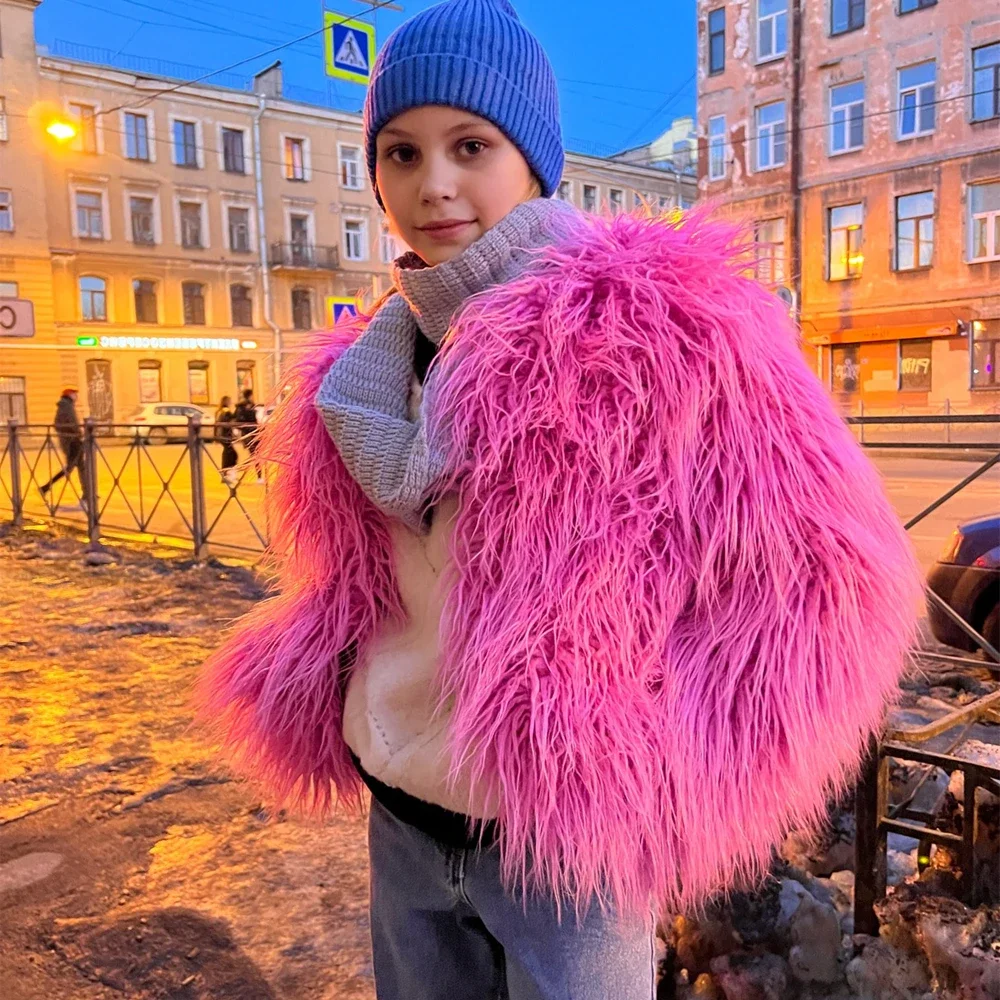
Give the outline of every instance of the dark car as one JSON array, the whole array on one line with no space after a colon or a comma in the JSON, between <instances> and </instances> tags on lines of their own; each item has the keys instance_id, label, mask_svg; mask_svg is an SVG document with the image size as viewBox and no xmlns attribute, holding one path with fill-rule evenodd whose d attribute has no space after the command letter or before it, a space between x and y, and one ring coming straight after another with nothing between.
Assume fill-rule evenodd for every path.
<instances>
[{"instance_id":1,"label":"dark car","mask_svg":"<svg viewBox=\"0 0 1000 1000\"><path fill-rule=\"evenodd\" d=\"M1000 515L992 515L961 524L954 532L943 553L928 573L928 586L996 648L1000 648ZM928 615L933 635L942 643L971 652L978 648L977 644L933 603L928 600Z\"/></svg>"}]
</instances>

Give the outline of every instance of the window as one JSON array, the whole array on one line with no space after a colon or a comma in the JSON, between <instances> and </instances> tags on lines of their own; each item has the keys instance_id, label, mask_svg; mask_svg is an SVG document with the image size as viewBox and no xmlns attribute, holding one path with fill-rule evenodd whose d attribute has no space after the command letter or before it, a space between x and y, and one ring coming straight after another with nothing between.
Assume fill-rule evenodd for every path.
<instances>
[{"instance_id":1,"label":"window","mask_svg":"<svg viewBox=\"0 0 1000 1000\"><path fill-rule=\"evenodd\" d=\"M96 125L96 110L93 106L73 102L69 106L69 115L77 120L77 134L73 141L73 147L76 151L92 154L97 152Z\"/></svg>"},{"instance_id":2,"label":"window","mask_svg":"<svg viewBox=\"0 0 1000 1000\"><path fill-rule=\"evenodd\" d=\"M932 262L934 234L934 193L930 191L896 197L896 270L907 270L930 267Z\"/></svg>"},{"instance_id":3,"label":"window","mask_svg":"<svg viewBox=\"0 0 1000 1000\"><path fill-rule=\"evenodd\" d=\"M248 389L253 393L255 389L255 380L254 376L255 366L255 362L251 360L238 360L236 365L237 381L237 392L241 394Z\"/></svg>"},{"instance_id":4,"label":"window","mask_svg":"<svg viewBox=\"0 0 1000 1000\"><path fill-rule=\"evenodd\" d=\"M859 344L837 345L831 348L831 387L835 392L852 393L858 390L860 370L858 358L859 352Z\"/></svg>"},{"instance_id":5,"label":"window","mask_svg":"<svg viewBox=\"0 0 1000 1000\"><path fill-rule=\"evenodd\" d=\"M763 221L757 225L755 232L755 275L758 280L767 285L781 284L785 279L785 219L779 218Z\"/></svg>"},{"instance_id":6,"label":"window","mask_svg":"<svg viewBox=\"0 0 1000 1000\"><path fill-rule=\"evenodd\" d=\"M246 253L250 252L250 233L249 210L245 208L229 207L227 211L229 242L230 249L236 252Z\"/></svg>"},{"instance_id":7,"label":"window","mask_svg":"<svg viewBox=\"0 0 1000 1000\"><path fill-rule=\"evenodd\" d=\"M173 135L174 163L179 166L187 168L198 168L197 134L196 123L191 121L175 120L173 124Z\"/></svg>"},{"instance_id":8,"label":"window","mask_svg":"<svg viewBox=\"0 0 1000 1000\"><path fill-rule=\"evenodd\" d=\"M103 212L103 199L101 194L96 192L77 191L75 198L76 205L77 235L84 238L104 239Z\"/></svg>"},{"instance_id":9,"label":"window","mask_svg":"<svg viewBox=\"0 0 1000 1000\"><path fill-rule=\"evenodd\" d=\"M596 185L589 185L585 184L583 187L583 209L587 212L594 213L598 211L598 190Z\"/></svg>"},{"instance_id":10,"label":"window","mask_svg":"<svg viewBox=\"0 0 1000 1000\"><path fill-rule=\"evenodd\" d=\"M27 422L26 393L26 381L24 377L16 376L0 376L0 424L13 420L23 424Z\"/></svg>"},{"instance_id":11,"label":"window","mask_svg":"<svg viewBox=\"0 0 1000 1000\"><path fill-rule=\"evenodd\" d=\"M17 298L19 289L17 282L11 281L0 281L0 298Z\"/></svg>"},{"instance_id":12,"label":"window","mask_svg":"<svg viewBox=\"0 0 1000 1000\"><path fill-rule=\"evenodd\" d=\"M9 137L5 103L5 98L0 95L0 142L7 142Z\"/></svg>"},{"instance_id":13,"label":"window","mask_svg":"<svg viewBox=\"0 0 1000 1000\"><path fill-rule=\"evenodd\" d=\"M158 323L157 310L156 287L154 282L149 280L135 279L133 283L136 323Z\"/></svg>"},{"instance_id":14,"label":"window","mask_svg":"<svg viewBox=\"0 0 1000 1000\"><path fill-rule=\"evenodd\" d=\"M365 225L363 221L357 220L345 220L343 233L345 253L345 258L354 261L367 260L366 245L367 241L365 233Z\"/></svg>"},{"instance_id":15,"label":"window","mask_svg":"<svg viewBox=\"0 0 1000 1000\"><path fill-rule=\"evenodd\" d=\"M668 196L660 195L658 198L658 208L661 213L668 211L671 206L671 200Z\"/></svg>"},{"instance_id":16,"label":"window","mask_svg":"<svg viewBox=\"0 0 1000 1000\"><path fill-rule=\"evenodd\" d=\"M204 285L197 282L183 282L182 287L183 315L184 325L206 325L205 310Z\"/></svg>"},{"instance_id":17,"label":"window","mask_svg":"<svg viewBox=\"0 0 1000 1000\"><path fill-rule=\"evenodd\" d=\"M84 276L79 279L79 284L82 320L86 322L102 322L107 321L107 284L105 279L94 276Z\"/></svg>"},{"instance_id":18,"label":"window","mask_svg":"<svg viewBox=\"0 0 1000 1000\"><path fill-rule=\"evenodd\" d=\"M230 285L230 294L232 327L253 327L253 316L251 290L248 286L238 284Z\"/></svg>"},{"instance_id":19,"label":"window","mask_svg":"<svg viewBox=\"0 0 1000 1000\"><path fill-rule=\"evenodd\" d=\"M865 19L865 0L831 0L831 34L839 34L864 27Z\"/></svg>"},{"instance_id":20,"label":"window","mask_svg":"<svg viewBox=\"0 0 1000 1000\"><path fill-rule=\"evenodd\" d=\"M725 67L725 8L718 8L709 12L708 17L708 72L712 74L721 73Z\"/></svg>"},{"instance_id":21,"label":"window","mask_svg":"<svg viewBox=\"0 0 1000 1000\"><path fill-rule=\"evenodd\" d=\"M295 330L307 331L312 329L312 310L310 289L305 288L293 288L291 295L293 326Z\"/></svg>"},{"instance_id":22,"label":"window","mask_svg":"<svg viewBox=\"0 0 1000 1000\"><path fill-rule=\"evenodd\" d=\"M772 169L781 166L785 163L786 150L785 101L779 101L771 104L757 107L755 113L757 135L755 144L756 154L756 170Z\"/></svg>"},{"instance_id":23,"label":"window","mask_svg":"<svg viewBox=\"0 0 1000 1000\"><path fill-rule=\"evenodd\" d=\"M132 239L133 243L140 245L153 245L155 241L153 213L154 207L152 198L131 196L129 200Z\"/></svg>"},{"instance_id":24,"label":"window","mask_svg":"<svg viewBox=\"0 0 1000 1000\"><path fill-rule=\"evenodd\" d=\"M380 259L383 264L391 264L399 255L399 250L395 238L391 233L386 225L382 224L380 235Z\"/></svg>"},{"instance_id":25,"label":"window","mask_svg":"<svg viewBox=\"0 0 1000 1000\"><path fill-rule=\"evenodd\" d=\"M210 400L208 380L208 374L209 366L207 362L201 361L188 361L189 402L198 405L208 405Z\"/></svg>"},{"instance_id":26,"label":"window","mask_svg":"<svg viewBox=\"0 0 1000 1000\"><path fill-rule=\"evenodd\" d=\"M124 115L126 150L127 159L150 161L149 148L148 120L146 115L138 114L129 112Z\"/></svg>"},{"instance_id":27,"label":"window","mask_svg":"<svg viewBox=\"0 0 1000 1000\"><path fill-rule=\"evenodd\" d=\"M1000 373L997 366L1000 361L1000 320L974 320L971 325L972 344L970 353L972 370L970 383L972 388L1000 388Z\"/></svg>"},{"instance_id":28,"label":"window","mask_svg":"<svg viewBox=\"0 0 1000 1000\"><path fill-rule=\"evenodd\" d=\"M139 398L139 403L157 403L162 400L161 381L161 365L159 361L153 360L140 360L138 364Z\"/></svg>"},{"instance_id":29,"label":"window","mask_svg":"<svg viewBox=\"0 0 1000 1000\"><path fill-rule=\"evenodd\" d=\"M225 127L221 129L223 152L223 168L225 172L239 174L246 174L246 169L244 150L244 134L242 130Z\"/></svg>"},{"instance_id":30,"label":"window","mask_svg":"<svg viewBox=\"0 0 1000 1000\"><path fill-rule=\"evenodd\" d=\"M828 266L829 280L837 280L858 277L862 274L863 256L861 249L863 233L863 206L859 203L829 209L829 255Z\"/></svg>"},{"instance_id":31,"label":"window","mask_svg":"<svg viewBox=\"0 0 1000 1000\"><path fill-rule=\"evenodd\" d=\"M13 218L12 197L12 192L8 189L0 189L0 232L12 232L14 228Z\"/></svg>"},{"instance_id":32,"label":"window","mask_svg":"<svg viewBox=\"0 0 1000 1000\"><path fill-rule=\"evenodd\" d=\"M784 55L787 49L787 0L758 0L758 43L757 56L759 60L769 59Z\"/></svg>"},{"instance_id":33,"label":"window","mask_svg":"<svg viewBox=\"0 0 1000 1000\"><path fill-rule=\"evenodd\" d=\"M900 0L899 7L899 14L905 14L920 9L928 8L937 4L937 0Z\"/></svg>"},{"instance_id":34,"label":"window","mask_svg":"<svg viewBox=\"0 0 1000 1000\"><path fill-rule=\"evenodd\" d=\"M1000 41L993 44L975 49L973 51L973 120L977 121L1000 117Z\"/></svg>"},{"instance_id":35,"label":"window","mask_svg":"<svg viewBox=\"0 0 1000 1000\"><path fill-rule=\"evenodd\" d=\"M931 367L932 341L928 339L900 340L899 367L899 389L905 391L929 391L931 387Z\"/></svg>"},{"instance_id":36,"label":"window","mask_svg":"<svg viewBox=\"0 0 1000 1000\"><path fill-rule=\"evenodd\" d=\"M181 234L181 243L184 248L200 249L204 246L202 235L202 205L198 202L189 202L181 201L179 205L180 226Z\"/></svg>"},{"instance_id":37,"label":"window","mask_svg":"<svg viewBox=\"0 0 1000 1000\"><path fill-rule=\"evenodd\" d=\"M341 186L347 190L363 190L363 178L361 156L361 149L355 146L339 145Z\"/></svg>"},{"instance_id":38,"label":"window","mask_svg":"<svg viewBox=\"0 0 1000 1000\"><path fill-rule=\"evenodd\" d=\"M609 203L612 214L616 215L622 212L624 196L622 190L611 188L609 191Z\"/></svg>"},{"instance_id":39,"label":"window","mask_svg":"<svg viewBox=\"0 0 1000 1000\"><path fill-rule=\"evenodd\" d=\"M708 147L709 159L708 172L709 180L719 180L725 178L727 169L726 144L726 120L724 115L710 118L708 124L708 134L709 140Z\"/></svg>"},{"instance_id":40,"label":"window","mask_svg":"<svg viewBox=\"0 0 1000 1000\"><path fill-rule=\"evenodd\" d=\"M969 189L971 249L970 256L971 261L1000 259L1000 181L984 184L971 185Z\"/></svg>"},{"instance_id":41,"label":"window","mask_svg":"<svg viewBox=\"0 0 1000 1000\"><path fill-rule=\"evenodd\" d=\"M295 181L305 181L305 158L304 151L305 143L303 139L286 137L284 148L285 175L287 179Z\"/></svg>"},{"instance_id":42,"label":"window","mask_svg":"<svg viewBox=\"0 0 1000 1000\"><path fill-rule=\"evenodd\" d=\"M935 102L936 64L934 60L902 69L898 73L898 134L900 139L932 133L935 127Z\"/></svg>"},{"instance_id":43,"label":"window","mask_svg":"<svg viewBox=\"0 0 1000 1000\"><path fill-rule=\"evenodd\" d=\"M567 202L571 202L571 182L567 180L562 180L559 184L557 192L557 198L562 201Z\"/></svg>"},{"instance_id":44,"label":"window","mask_svg":"<svg viewBox=\"0 0 1000 1000\"><path fill-rule=\"evenodd\" d=\"M864 141L864 80L832 87L830 91L830 153L838 153L861 149Z\"/></svg>"}]
</instances>

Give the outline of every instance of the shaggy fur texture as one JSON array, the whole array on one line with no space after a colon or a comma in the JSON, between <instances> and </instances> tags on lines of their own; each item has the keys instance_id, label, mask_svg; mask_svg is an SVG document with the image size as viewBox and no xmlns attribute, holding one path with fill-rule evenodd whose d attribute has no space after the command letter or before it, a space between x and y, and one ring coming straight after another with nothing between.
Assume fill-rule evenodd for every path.
<instances>
[{"instance_id":1,"label":"shaggy fur texture","mask_svg":"<svg viewBox=\"0 0 1000 1000\"><path fill-rule=\"evenodd\" d=\"M502 801L499 841L507 885L554 892L578 907L593 899L640 912L651 903L690 910L715 892L758 878L788 828L822 823L828 796L845 789L895 690L915 628L921 577L910 545L872 468L797 349L794 330L778 301L740 273L733 230L694 214L678 226L625 216L592 222L545 254L529 274L468 301L434 363L444 369L430 434L448 445L452 476L440 488L459 491L449 598L442 628L441 704L453 700L453 774L465 767ZM345 474L310 404L330 351L316 358L271 438L286 450L276 513L279 549L292 551L282 570L283 593L242 624L210 666L211 705L231 717L228 733L252 771L284 795L327 807L331 781L349 801L358 794L342 742L337 654L354 640L361 654L381 615L398 613L383 522Z\"/></svg>"}]
</instances>

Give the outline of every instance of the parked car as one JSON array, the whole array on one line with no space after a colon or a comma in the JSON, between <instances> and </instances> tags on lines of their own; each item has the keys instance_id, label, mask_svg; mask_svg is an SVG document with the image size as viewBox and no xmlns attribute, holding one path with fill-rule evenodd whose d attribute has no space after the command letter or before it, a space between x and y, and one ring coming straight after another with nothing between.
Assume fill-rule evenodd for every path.
<instances>
[{"instance_id":1,"label":"parked car","mask_svg":"<svg viewBox=\"0 0 1000 1000\"><path fill-rule=\"evenodd\" d=\"M211 428L214 423L214 415L193 404L183 403L160 402L140 405L129 420L129 424L134 425L130 433L151 444L161 444L170 441L186 440L189 417L200 417L202 426Z\"/></svg>"},{"instance_id":2,"label":"parked car","mask_svg":"<svg viewBox=\"0 0 1000 1000\"><path fill-rule=\"evenodd\" d=\"M990 515L961 524L956 528L943 552L928 574L929 587L996 648L1000 650L1000 515ZM932 632L939 642L970 652L980 647L932 602L928 599L928 614Z\"/></svg>"}]
</instances>

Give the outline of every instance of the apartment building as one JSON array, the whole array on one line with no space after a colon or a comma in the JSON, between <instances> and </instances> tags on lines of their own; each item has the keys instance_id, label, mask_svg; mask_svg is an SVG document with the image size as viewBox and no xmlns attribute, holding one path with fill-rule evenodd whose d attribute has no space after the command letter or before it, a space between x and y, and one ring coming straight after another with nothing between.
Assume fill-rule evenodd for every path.
<instances>
[{"instance_id":1,"label":"apartment building","mask_svg":"<svg viewBox=\"0 0 1000 1000\"><path fill-rule=\"evenodd\" d=\"M792 0L699 1L699 196L754 225L758 277L776 285L799 315L805 350L822 378L846 406L989 409L1000 404L1000 80L1000 6L967 0Z\"/></svg>"},{"instance_id":2,"label":"apartment building","mask_svg":"<svg viewBox=\"0 0 1000 1000\"><path fill-rule=\"evenodd\" d=\"M40 0L0 0L0 299L27 303L35 318L32 336L14 337L0 327L0 418L48 422L64 385L80 386L84 411L103 422L127 421L141 403L190 402L209 407L247 387L265 399L277 384L283 367L314 331L329 324L335 303L379 294L387 288L389 265L399 252L374 198L364 162L361 116L284 98L280 64L260 73L246 90L195 84L36 52L33 21ZM666 170L570 153L558 196L588 211L671 210L695 194L693 177L685 188ZM76 137L62 145L45 131L51 121L68 119L76 125Z\"/></svg>"}]
</instances>

